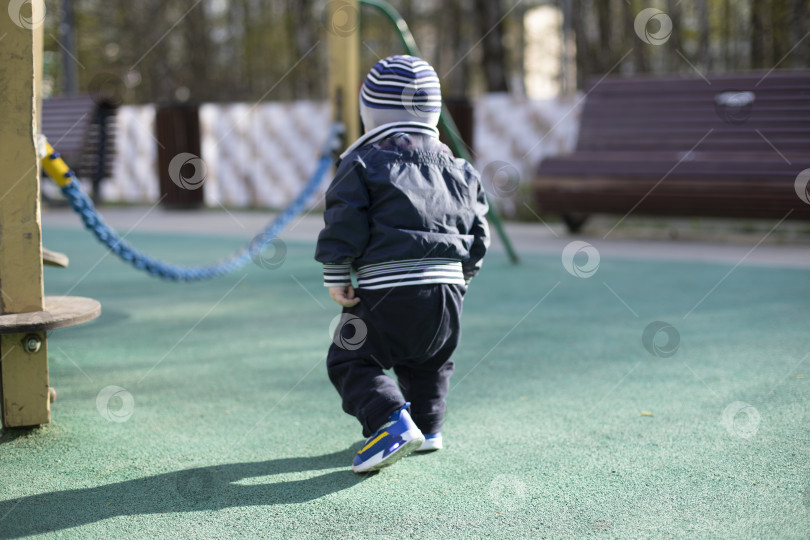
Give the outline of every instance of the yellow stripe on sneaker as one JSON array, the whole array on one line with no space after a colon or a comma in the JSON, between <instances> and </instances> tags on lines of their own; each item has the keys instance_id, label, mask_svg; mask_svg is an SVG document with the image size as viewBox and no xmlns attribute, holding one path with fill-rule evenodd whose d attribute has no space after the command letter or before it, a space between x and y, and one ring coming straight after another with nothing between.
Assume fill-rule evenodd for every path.
<instances>
[{"instance_id":1,"label":"yellow stripe on sneaker","mask_svg":"<svg viewBox=\"0 0 810 540\"><path fill-rule=\"evenodd\" d=\"M381 434L376 437L371 441L364 446L358 453L362 453L364 452L384 437L388 435L388 432L382 432Z\"/></svg>"}]
</instances>

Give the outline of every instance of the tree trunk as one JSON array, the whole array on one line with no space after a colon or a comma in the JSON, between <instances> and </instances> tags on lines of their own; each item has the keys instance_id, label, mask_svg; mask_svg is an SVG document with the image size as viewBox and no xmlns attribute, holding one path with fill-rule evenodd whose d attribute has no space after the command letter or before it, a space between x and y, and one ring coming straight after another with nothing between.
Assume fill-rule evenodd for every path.
<instances>
[{"instance_id":1,"label":"tree trunk","mask_svg":"<svg viewBox=\"0 0 810 540\"><path fill-rule=\"evenodd\" d=\"M622 11L623 25L624 29L622 34L625 38L624 40L623 49L628 50L632 49L632 74L648 73L649 68L646 54L647 48L644 43L639 40L634 31L634 21L636 14L634 7L630 2L622 2Z\"/></svg>"},{"instance_id":2,"label":"tree trunk","mask_svg":"<svg viewBox=\"0 0 810 540\"><path fill-rule=\"evenodd\" d=\"M771 55L769 63L771 67L776 66L788 53L795 43L791 43L790 22L788 18L788 0L771 0L770 5ZM783 64L779 67L788 67Z\"/></svg>"},{"instance_id":3,"label":"tree trunk","mask_svg":"<svg viewBox=\"0 0 810 540\"><path fill-rule=\"evenodd\" d=\"M668 41L665 45L670 53L666 55L666 69L670 72L677 72L680 66L685 62L676 51L680 51L684 55L682 37L683 20L680 0L668 0L667 8L668 14L672 22L672 33Z\"/></svg>"},{"instance_id":4,"label":"tree trunk","mask_svg":"<svg viewBox=\"0 0 810 540\"><path fill-rule=\"evenodd\" d=\"M317 33L317 23L312 6L312 0L288 0L288 10L291 14L292 30L296 61L304 56L318 40ZM317 68L316 55L312 52L310 57L301 63L290 76L295 76L296 96L300 98L312 99L316 97L324 97L319 95L319 82L316 78Z\"/></svg>"},{"instance_id":5,"label":"tree trunk","mask_svg":"<svg viewBox=\"0 0 810 540\"><path fill-rule=\"evenodd\" d=\"M582 6L582 0L573 0L571 5L572 23L576 48L576 73L577 89L584 90L592 72L592 66L588 36L587 35Z\"/></svg>"},{"instance_id":6,"label":"tree trunk","mask_svg":"<svg viewBox=\"0 0 810 540\"><path fill-rule=\"evenodd\" d=\"M733 20L731 10L730 0L723 0L723 11L721 35L721 41L723 45L721 69L727 71L731 69L732 60L736 47L733 47L733 41L732 24Z\"/></svg>"},{"instance_id":7,"label":"tree trunk","mask_svg":"<svg viewBox=\"0 0 810 540\"><path fill-rule=\"evenodd\" d=\"M490 92L508 92L508 86L505 62L505 53L503 43L503 24L501 20L504 14L502 7L502 0L474 0L476 24L479 35L483 38L481 44L483 52L483 65L486 90Z\"/></svg>"},{"instance_id":8,"label":"tree trunk","mask_svg":"<svg viewBox=\"0 0 810 540\"><path fill-rule=\"evenodd\" d=\"M792 56L793 60L792 64L794 68L806 68L810 62L810 36L807 36L808 30L808 18L810 18L810 7L806 0L792 0L790 19L791 21L791 40L793 44L800 43L800 45L794 49Z\"/></svg>"},{"instance_id":9,"label":"tree trunk","mask_svg":"<svg viewBox=\"0 0 810 540\"><path fill-rule=\"evenodd\" d=\"M767 4L767 0L752 0L751 9L750 60L751 68L756 69L763 68L766 63L766 53L764 39L766 34L765 11Z\"/></svg>"},{"instance_id":10,"label":"tree trunk","mask_svg":"<svg viewBox=\"0 0 810 540\"><path fill-rule=\"evenodd\" d=\"M712 68L712 61L710 47L710 25L708 7L708 0L699 0L697 4L698 28L698 41L697 64L708 71Z\"/></svg>"},{"instance_id":11,"label":"tree trunk","mask_svg":"<svg viewBox=\"0 0 810 540\"><path fill-rule=\"evenodd\" d=\"M599 33L599 46L595 48L596 69L601 73L606 73L612 66L618 58L614 58L617 52L612 46L612 28L614 21L611 20L611 0L596 1L596 10Z\"/></svg>"},{"instance_id":12,"label":"tree trunk","mask_svg":"<svg viewBox=\"0 0 810 540\"><path fill-rule=\"evenodd\" d=\"M190 91L191 100L196 102L209 101L215 98L211 94L212 89L209 81L210 51L209 30L205 13L202 5L197 5L186 14L187 24L183 26L186 47L185 52L184 72L179 79L179 83L186 86Z\"/></svg>"}]
</instances>

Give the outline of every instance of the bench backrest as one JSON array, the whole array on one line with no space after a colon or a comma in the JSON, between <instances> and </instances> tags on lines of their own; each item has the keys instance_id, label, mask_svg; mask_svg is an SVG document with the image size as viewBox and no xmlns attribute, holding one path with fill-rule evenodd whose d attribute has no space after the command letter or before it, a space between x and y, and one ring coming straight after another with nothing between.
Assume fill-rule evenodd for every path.
<instances>
[{"instance_id":1,"label":"bench backrest","mask_svg":"<svg viewBox=\"0 0 810 540\"><path fill-rule=\"evenodd\" d=\"M93 99L90 95L51 98L43 101L42 122L42 130L48 140L80 177L90 180L97 176L99 167L99 156L101 137L105 137L105 145L101 177L111 177L115 151L115 131L114 126L115 106L106 101Z\"/></svg>"},{"instance_id":2,"label":"bench backrest","mask_svg":"<svg viewBox=\"0 0 810 540\"><path fill-rule=\"evenodd\" d=\"M789 159L791 155L806 155L810 149L810 71L782 72L741 74L712 76L705 80L699 77L641 78L626 79L610 78L593 82L589 89L583 110L577 152L687 152L704 138L694 151L712 153L761 153L764 159L780 160L779 152Z\"/></svg>"}]
</instances>

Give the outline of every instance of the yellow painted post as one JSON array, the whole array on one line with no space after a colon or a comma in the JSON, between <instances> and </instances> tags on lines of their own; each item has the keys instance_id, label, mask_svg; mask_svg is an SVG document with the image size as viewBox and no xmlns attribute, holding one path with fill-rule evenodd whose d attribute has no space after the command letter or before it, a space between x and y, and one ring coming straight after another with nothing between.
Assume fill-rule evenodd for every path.
<instances>
[{"instance_id":1,"label":"yellow painted post","mask_svg":"<svg viewBox=\"0 0 810 540\"><path fill-rule=\"evenodd\" d=\"M346 127L344 146L350 144L360 136L360 124L358 98L360 83L360 23L359 0L332 0L327 5L327 23L329 54L329 76L330 102L333 108L333 120L343 122Z\"/></svg>"},{"instance_id":2,"label":"yellow painted post","mask_svg":"<svg viewBox=\"0 0 810 540\"><path fill-rule=\"evenodd\" d=\"M0 314L43 311L43 291L39 180L40 167L35 140L39 131L38 114L42 58L42 23L46 12L43 0L34 0L30 2L12 2L20 12L0 12L0 134ZM38 425L50 421L47 352L45 331L32 333L0 335L0 378L2 393L3 425L9 427Z\"/></svg>"},{"instance_id":3,"label":"yellow painted post","mask_svg":"<svg viewBox=\"0 0 810 540\"><path fill-rule=\"evenodd\" d=\"M32 16L30 25L33 33L34 61L34 74L35 116L35 134L41 133L42 117L42 88L44 52L44 30L43 26L45 15L45 9L44 0L33 0L31 3ZM37 3L37 7L32 5Z\"/></svg>"}]
</instances>

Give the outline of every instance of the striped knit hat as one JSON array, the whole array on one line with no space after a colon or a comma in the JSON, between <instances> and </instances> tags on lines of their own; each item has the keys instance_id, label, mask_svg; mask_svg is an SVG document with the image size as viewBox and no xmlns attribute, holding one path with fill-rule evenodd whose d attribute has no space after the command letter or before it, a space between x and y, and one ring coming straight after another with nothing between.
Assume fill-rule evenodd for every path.
<instances>
[{"instance_id":1,"label":"striped knit hat","mask_svg":"<svg viewBox=\"0 0 810 540\"><path fill-rule=\"evenodd\" d=\"M385 58L373 66L363 83L360 94L360 112L366 130L371 130L382 125L394 122L419 122L436 126L442 109L440 82L434 69L425 61L416 57L403 55Z\"/></svg>"}]
</instances>

